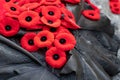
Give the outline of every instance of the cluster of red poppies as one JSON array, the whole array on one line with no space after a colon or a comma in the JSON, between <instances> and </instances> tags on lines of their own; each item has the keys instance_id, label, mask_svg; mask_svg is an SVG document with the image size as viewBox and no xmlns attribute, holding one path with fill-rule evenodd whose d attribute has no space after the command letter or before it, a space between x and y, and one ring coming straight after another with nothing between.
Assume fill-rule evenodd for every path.
<instances>
[{"instance_id":1,"label":"cluster of red poppies","mask_svg":"<svg viewBox=\"0 0 120 80\"><path fill-rule=\"evenodd\" d=\"M89 19L92 20L99 20L100 18L100 10L97 8L99 7L97 7L93 4L89 1L91 0L85 0L86 4L87 4L92 8L89 10L85 10L82 12L83 16L84 16Z\"/></svg>"},{"instance_id":2,"label":"cluster of red poppies","mask_svg":"<svg viewBox=\"0 0 120 80\"><path fill-rule=\"evenodd\" d=\"M46 53L46 58L45 58L47 63L54 68L61 68L65 63L67 59L66 58L66 51L73 49L76 43L76 41L74 37L71 32L67 29L79 29L80 27L76 24L75 19L73 15L65 6L65 2L67 2L75 4L80 2L80 0L67 0L63 1L57 0L2 0L4 1L0 1L0 4L4 4L0 9L2 10L2 14L0 16L3 16L1 17L0 18L0 34L6 37L11 37L15 35L19 32L19 30L23 28L30 31L23 36L20 41L22 47L27 50L31 52L36 51L40 48L46 48L48 49ZM32 30L38 30L40 31L35 33L33 32L29 32Z\"/></svg>"},{"instance_id":3,"label":"cluster of red poppies","mask_svg":"<svg viewBox=\"0 0 120 80\"><path fill-rule=\"evenodd\" d=\"M110 0L110 4L109 2L110 6L110 8L113 13L116 14L120 14L120 0Z\"/></svg>"}]
</instances>

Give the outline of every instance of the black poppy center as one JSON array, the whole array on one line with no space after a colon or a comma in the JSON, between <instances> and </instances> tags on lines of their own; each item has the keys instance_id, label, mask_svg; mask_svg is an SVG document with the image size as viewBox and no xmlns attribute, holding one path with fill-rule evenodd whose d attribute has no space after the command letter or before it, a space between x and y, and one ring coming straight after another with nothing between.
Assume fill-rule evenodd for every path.
<instances>
[{"instance_id":1,"label":"black poppy center","mask_svg":"<svg viewBox=\"0 0 120 80\"><path fill-rule=\"evenodd\" d=\"M60 57L58 54L54 54L53 57L54 60L58 60Z\"/></svg>"},{"instance_id":2,"label":"black poppy center","mask_svg":"<svg viewBox=\"0 0 120 80\"><path fill-rule=\"evenodd\" d=\"M41 36L41 41L46 41L47 39L46 35L45 37L44 35L42 38Z\"/></svg>"},{"instance_id":3,"label":"black poppy center","mask_svg":"<svg viewBox=\"0 0 120 80\"><path fill-rule=\"evenodd\" d=\"M34 41L31 39L28 41L29 45L34 45Z\"/></svg>"},{"instance_id":4,"label":"black poppy center","mask_svg":"<svg viewBox=\"0 0 120 80\"><path fill-rule=\"evenodd\" d=\"M59 43L60 42L62 44L66 43L66 40L64 39L60 39Z\"/></svg>"},{"instance_id":5,"label":"black poppy center","mask_svg":"<svg viewBox=\"0 0 120 80\"><path fill-rule=\"evenodd\" d=\"M51 24L54 22L50 20L49 21L48 19L48 23Z\"/></svg>"},{"instance_id":6,"label":"black poppy center","mask_svg":"<svg viewBox=\"0 0 120 80\"><path fill-rule=\"evenodd\" d=\"M55 32L56 30L56 28L50 28L51 33L52 32Z\"/></svg>"},{"instance_id":7,"label":"black poppy center","mask_svg":"<svg viewBox=\"0 0 120 80\"><path fill-rule=\"evenodd\" d=\"M6 0L4 1L9 2L11 0Z\"/></svg>"},{"instance_id":8,"label":"black poppy center","mask_svg":"<svg viewBox=\"0 0 120 80\"><path fill-rule=\"evenodd\" d=\"M42 17L42 13L40 11L39 16Z\"/></svg>"},{"instance_id":9,"label":"black poppy center","mask_svg":"<svg viewBox=\"0 0 120 80\"><path fill-rule=\"evenodd\" d=\"M48 14L52 16L54 15L54 12L53 11L49 11Z\"/></svg>"},{"instance_id":10,"label":"black poppy center","mask_svg":"<svg viewBox=\"0 0 120 80\"><path fill-rule=\"evenodd\" d=\"M16 11L16 8L14 7L9 8L13 11Z\"/></svg>"},{"instance_id":11,"label":"black poppy center","mask_svg":"<svg viewBox=\"0 0 120 80\"><path fill-rule=\"evenodd\" d=\"M11 30L11 26L10 25L6 25L5 28L8 32L9 31Z\"/></svg>"},{"instance_id":12,"label":"black poppy center","mask_svg":"<svg viewBox=\"0 0 120 80\"><path fill-rule=\"evenodd\" d=\"M28 16L24 19L28 22L32 21L32 17Z\"/></svg>"}]
</instances>

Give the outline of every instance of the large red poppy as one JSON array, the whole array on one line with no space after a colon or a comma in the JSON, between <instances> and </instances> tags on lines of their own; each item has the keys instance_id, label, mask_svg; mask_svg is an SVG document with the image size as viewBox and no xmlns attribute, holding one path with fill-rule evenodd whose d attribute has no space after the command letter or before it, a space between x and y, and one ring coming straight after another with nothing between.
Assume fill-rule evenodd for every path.
<instances>
[{"instance_id":1,"label":"large red poppy","mask_svg":"<svg viewBox=\"0 0 120 80\"><path fill-rule=\"evenodd\" d=\"M7 11L11 14L17 15L20 14L21 8L20 10L20 6L11 2L10 3L6 3L4 6L4 7L6 10Z\"/></svg>"},{"instance_id":2,"label":"large red poppy","mask_svg":"<svg viewBox=\"0 0 120 80\"><path fill-rule=\"evenodd\" d=\"M34 33L30 32L32 33L27 33L22 37L21 42L21 46L25 49L31 52L36 51L39 49L34 43L34 38L36 35L36 33Z\"/></svg>"},{"instance_id":3,"label":"large red poppy","mask_svg":"<svg viewBox=\"0 0 120 80\"><path fill-rule=\"evenodd\" d=\"M40 48L48 47L51 46L54 40L54 36L53 33L50 32L46 30L40 32L35 36L34 41L35 41L35 45L36 45Z\"/></svg>"},{"instance_id":4,"label":"large red poppy","mask_svg":"<svg viewBox=\"0 0 120 80\"><path fill-rule=\"evenodd\" d=\"M6 17L0 22L1 24L0 29L0 33L5 36L8 37L10 37L16 35L18 33L20 26L18 21L8 17Z\"/></svg>"},{"instance_id":5,"label":"large red poppy","mask_svg":"<svg viewBox=\"0 0 120 80\"><path fill-rule=\"evenodd\" d=\"M47 19L51 19L53 21L57 19L60 19L61 15L61 12L58 7L54 6L44 6L42 9L42 13L45 18Z\"/></svg>"},{"instance_id":6,"label":"large red poppy","mask_svg":"<svg viewBox=\"0 0 120 80\"><path fill-rule=\"evenodd\" d=\"M39 14L37 12L31 11L25 11L21 13L18 17L18 19L20 23L22 26L22 27L27 28L28 28L37 24L38 22L39 24Z\"/></svg>"},{"instance_id":7,"label":"large red poppy","mask_svg":"<svg viewBox=\"0 0 120 80\"><path fill-rule=\"evenodd\" d=\"M120 14L120 2L110 2L110 7L111 11L115 14Z\"/></svg>"},{"instance_id":8,"label":"large red poppy","mask_svg":"<svg viewBox=\"0 0 120 80\"><path fill-rule=\"evenodd\" d=\"M93 20L99 20L100 18L100 13L97 12L93 10L85 10L81 13L87 18Z\"/></svg>"},{"instance_id":9,"label":"large red poppy","mask_svg":"<svg viewBox=\"0 0 120 80\"><path fill-rule=\"evenodd\" d=\"M58 27L61 25L61 20L59 19L55 20L49 19L47 19L43 16L41 19L42 22L48 26L57 28Z\"/></svg>"},{"instance_id":10,"label":"large red poppy","mask_svg":"<svg viewBox=\"0 0 120 80\"><path fill-rule=\"evenodd\" d=\"M54 43L55 47L56 47L61 50L66 51L73 49L76 43L76 41L73 35L68 33L59 33L56 37Z\"/></svg>"},{"instance_id":11,"label":"large red poppy","mask_svg":"<svg viewBox=\"0 0 120 80\"><path fill-rule=\"evenodd\" d=\"M59 68L63 67L66 62L67 61L65 52L58 49L54 47L50 48L46 53L46 57L45 55L46 62L52 67L55 68Z\"/></svg>"}]
</instances>

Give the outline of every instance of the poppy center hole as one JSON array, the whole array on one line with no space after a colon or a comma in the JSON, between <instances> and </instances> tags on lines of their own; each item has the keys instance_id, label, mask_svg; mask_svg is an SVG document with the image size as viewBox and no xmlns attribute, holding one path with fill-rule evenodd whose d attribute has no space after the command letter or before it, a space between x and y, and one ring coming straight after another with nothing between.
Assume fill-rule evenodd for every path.
<instances>
[{"instance_id":1,"label":"poppy center hole","mask_svg":"<svg viewBox=\"0 0 120 80\"><path fill-rule=\"evenodd\" d=\"M92 13L88 14L91 16L94 16L94 14Z\"/></svg>"},{"instance_id":2,"label":"poppy center hole","mask_svg":"<svg viewBox=\"0 0 120 80\"><path fill-rule=\"evenodd\" d=\"M14 7L10 7L10 8L12 11L16 11L16 8Z\"/></svg>"},{"instance_id":3,"label":"poppy center hole","mask_svg":"<svg viewBox=\"0 0 120 80\"><path fill-rule=\"evenodd\" d=\"M10 25L6 25L5 28L8 32L9 31L11 30L11 26Z\"/></svg>"},{"instance_id":4,"label":"poppy center hole","mask_svg":"<svg viewBox=\"0 0 120 80\"><path fill-rule=\"evenodd\" d=\"M48 14L52 16L54 15L54 12L53 11L49 11Z\"/></svg>"},{"instance_id":5,"label":"poppy center hole","mask_svg":"<svg viewBox=\"0 0 120 80\"><path fill-rule=\"evenodd\" d=\"M41 41L43 41L43 42L47 40L47 38L48 37L45 36L41 37Z\"/></svg>"},{"instance_id":6,"label":"poppy center hole","mask_svg":"<svg viewBox=\"0 0 120 80\"><path fill-rule=\"evenodd\" d=\"M52 32L55 32L56 30L56 28L50 28L51 33Z\"/></svg>"},{"instance_id":7,"label":"poppy center hole","mask_svg":"<svg viewBox=\"0 0 120 80\"><path fill-rule=\"evenodd\" d=\"M32 21L32 18L29 16L28 16L24 19L28 22Z\"/></svg>"},{"instance_id":8,"label":"poppy center hole","mask_svg":"<svg viewBox=\"0 0 120 80\"><path fill-rule=\"evenodd\" d=\"M42 12L41 13L40 11L39 16L42 17Z\"/></svg>"},{"instance_id":9,"label":"poppy center hole","mask_svg":"<svg viewBox=\"0 0 120 80\"><path fill-rule=\"evenodd\" d=\"M9 2L11 0L6 0L4 1Z\"/></svg>"},{"instance_id":10,"label":"poppy center hole","mask_svg":"<svg viewBox=\"0 0 120 80\"><path fill-rule=\"evenodd\" d=\"M60 42L62 44L66 43L66 40L64 39L60 39L59 43Z\"/></svg>"},{"instance_id":11,"label":"poppy center hole","mask_svg":"<svg viewBox=\"0 0 120 80\"><path fill-rule=\"evenodd\" d=\"M29 45L34 45L34 41L31 39L28 41Z\"/></svg>"},{"instance_id":12,"label":"poppy center hole","mask_svg":"<svg viewBox=\"0 0 120 80\"><path fill-rule=\"evenodd\" d=\"M49 21L48 19L48 23L51 24L54 22L50 20Z\"/></svg>"},{"instance_id":13,"label":"poppy center hole","mask_svg":"<svg viewBox=\"0 0 120 80\"><path fill-rule=\"evenodd\" d=\"M58 54L54 54L53 57L54 60L58 60L60 58Z\"/></svg>"}]
</instances>

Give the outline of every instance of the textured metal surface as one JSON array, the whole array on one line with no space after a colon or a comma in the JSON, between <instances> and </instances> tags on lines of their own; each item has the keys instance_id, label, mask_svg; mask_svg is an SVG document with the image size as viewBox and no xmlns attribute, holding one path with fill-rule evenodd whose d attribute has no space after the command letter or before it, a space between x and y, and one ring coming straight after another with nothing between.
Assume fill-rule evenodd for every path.
<instances>
[{"instance_id":1,"label":"textured metal surface","mask_svg":"<svg viewBox=\"0 0 120 80\"><path fill-rule=\"evenodd\" d=\"M107 16L111 21L111 22L115 27L115 35L120 41L120 15L118 15L111 13L109 6L109 0L91 0L92 2L93 3L98 6L101 11L102 14L103 12L106 16L107 14ZM112 78L114 79L112 80L120 80L120 73ZM119 48L118 55L119 60L120 58L120 50Z\"/></svg>"}]
</instances>

